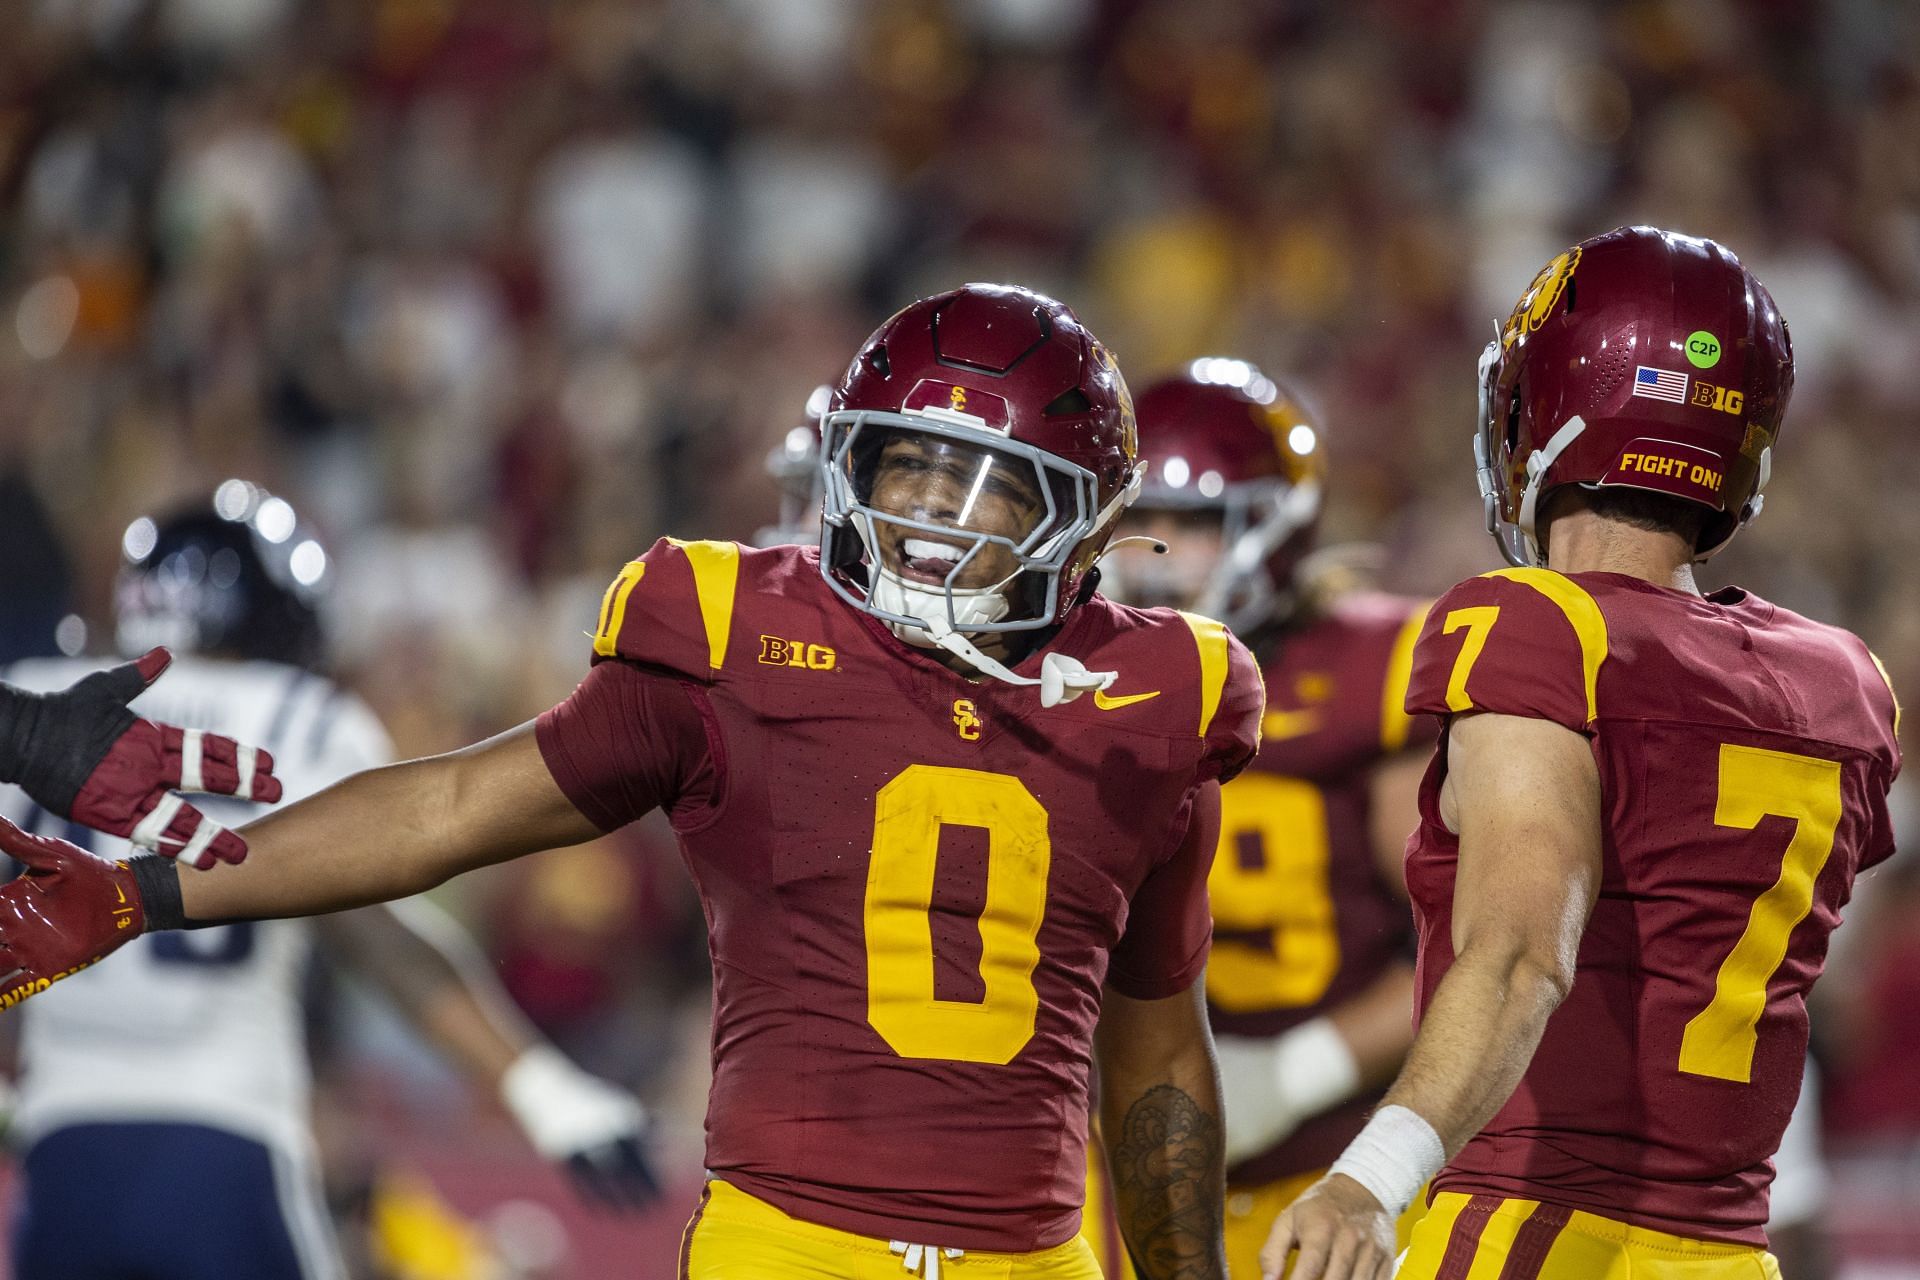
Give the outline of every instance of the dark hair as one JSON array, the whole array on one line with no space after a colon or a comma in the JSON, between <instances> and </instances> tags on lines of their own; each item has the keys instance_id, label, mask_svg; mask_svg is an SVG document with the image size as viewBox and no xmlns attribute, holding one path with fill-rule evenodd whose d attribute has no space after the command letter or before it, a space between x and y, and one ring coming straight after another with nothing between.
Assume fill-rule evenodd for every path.
<instances>
[{"instance_id":1,"label":"dark hair","mask_svg":"<svg viewBox=\"0 0 1920 1280\"><path fill-rule=\"evenodd\" d=\"M1673 533L1697 548L1708 524L1717 514L1703 505L1665 494L1637 488L1614 486L1591 488L1568 484L1550 495L1539 522L1542 533L1555 517L1565 513L1572 502L1609 520L1647 531Z\"/></svg>"}]
</instances>

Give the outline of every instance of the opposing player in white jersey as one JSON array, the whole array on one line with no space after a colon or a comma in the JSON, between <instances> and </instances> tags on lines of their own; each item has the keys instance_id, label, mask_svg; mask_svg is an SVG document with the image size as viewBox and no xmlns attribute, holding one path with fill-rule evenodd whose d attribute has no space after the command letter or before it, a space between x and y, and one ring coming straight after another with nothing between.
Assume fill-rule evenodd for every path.
<instances>
[{"instance_id":1,"label":"opposing player in white jersey","mask_svg":"<svg viewBox=\"0 0 1920 1280\"><path fill-rule=\"evenodd\" d=\"M26 1197L13 1242L16 1280L311 1280L344 1275L326 1220L308 1134L309 1076L300 999L305 967L315 942L369 979L470 1078L495 1088L542 1155L564 1162L596 1199L639 1204L655 1191L639 1143L644 1115L632 1096L581 1072L538 1038L496 984L469 939L425 904L409 903L306 920L249 922L137 939L111 962L82 973L21 1011L21 1072L13 1132L24 1153ZM120 642L137 650L157 635L183 654L165 683L136 700L147 716L268 746L288 797L297 799L392 756L384 728L360 700L310 670L321 655L315 597L328 572L321 546L298 527L289 505L241 482L227 482L210 508L129 527L117 604ZM0 811L31 829L76 841L107 857L126 857L127 845L53 817L11 787L0 791ZM5 676L26 689L60 688L98 663L58 659L19 664ZM205 806L213 819L238 825L254 806L224 800Z\"/></svg>"}]
</instances>

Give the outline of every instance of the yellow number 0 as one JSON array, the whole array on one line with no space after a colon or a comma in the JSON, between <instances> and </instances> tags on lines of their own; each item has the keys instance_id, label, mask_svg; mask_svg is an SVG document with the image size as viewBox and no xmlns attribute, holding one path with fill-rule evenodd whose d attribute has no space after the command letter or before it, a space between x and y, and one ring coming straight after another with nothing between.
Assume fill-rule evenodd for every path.
<instances>
[{"instance_id":1,"label":"yellow number 0","mask_svg":"<svg viewBox=\"0 0 1920 1280\"><path fill-rule=\"evenodd\" d=\"M1769 814L1797 820L1777 881L1755 900L1745 929L1717 973L1714 999L1686 1025L1678 1067L1685 1073L1749 1083L1757 1038L1756 1025L1765 1008L1767 984L1784 960L1792 930L1810 911L1815 882L1831 851L1842 812L1841 769L1838 763L1794 754L1723 744L1720 749L1716 825L1752 831Z\"/></svg>"},{"instance_id":2,"label":"yellow number 0","mask_svg":"<svg viewBox=\"0 0 1920 1280\"><path fill-rule=\"evenodd\" d=\"M1341 953L1328 880L1328 843L1324 801L1317 787L1297 779L1248 772L1222 789L1221 839L1208 879L1217 935L1207 972L1208 998L1219 1007L1236 1013L1302 1007L1321 999L1339 969ZM1268 932L1266 945L1236 941L1233 932ZM1253 857L1243 859L1242 842Z\"/></svg>"},{"instance_id":3,"label":"yellow number 0","mask_svg":"<svg viewBox=\"0 0 1920 1280\"><path fill-rule=\"evenodd\" d=\"M863 909L867 965L869 1022L895 1052L904 1057L1007 1064L1033 1036L1039 1004L1032 976L1039 959L1037 937L1044 915L1051 852L1047 813L1020 780L1010 775L914 764L882 788L877 796L875 830ZM978 920L984 1000L977 1002L936 999L931 914L941 828L945 825L983 828L989 840L985 902Z\"/></svg>"}]
</instances>

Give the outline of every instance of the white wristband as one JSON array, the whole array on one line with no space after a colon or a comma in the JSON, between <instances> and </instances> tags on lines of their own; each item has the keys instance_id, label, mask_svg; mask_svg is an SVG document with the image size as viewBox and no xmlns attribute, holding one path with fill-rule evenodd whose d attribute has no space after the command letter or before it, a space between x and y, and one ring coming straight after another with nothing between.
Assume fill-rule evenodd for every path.
<instances>
[{"instance_id":1,"label":"white wristband","mask_svg":"<svg viewBox=\"0 0 1920 1280\"><path fill-rule=\"evenodd\" d=\"M1281 1096L1288 1100L1295 1115L1303 1119L1317 1115L1354 1096L1361 1086L1361 1071L1349 1045L1330 1018L1321 1016L1283 1033L1275 1045L1274 1066L1277 1086Z\"/></svg>"},{"instance_id":2,"label":"white wristband","mask_svg":"<svg viewBox=\"0 0 1920 1280\"><path fill-rule=\"evenodd\" d=\"M1404 1106L1390 1105L1379 1110L1330 1168L1329 1174L1345 1174L1366 1188L1388 1212L1396 1217L1407 1209L1420 1190L1445 1164L1445 1149L1435 1129L1419 1114Z\"/></svg>"}]
</instances>

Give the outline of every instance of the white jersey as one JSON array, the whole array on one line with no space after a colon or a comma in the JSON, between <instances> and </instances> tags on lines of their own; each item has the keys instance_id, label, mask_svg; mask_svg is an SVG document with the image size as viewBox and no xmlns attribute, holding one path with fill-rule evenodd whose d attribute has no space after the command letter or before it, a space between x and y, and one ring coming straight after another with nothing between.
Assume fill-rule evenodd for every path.
<instances>
[{"instance_id":1,"label":"white jersey","mask_svg":"<svg viewBox=\"0 0 1920 1280\"><path fill-rule=\"evenodd\" d=\"M74 1123L161 1121L202 1123L292 1151L307 1147L311 1088L300 993L312 947L312 928L297 920L246 923L143 936L105 960L22 1004L20 1099L13 1126L25 1143ZM149 718L223 734L270 751L288 803L321 789L350 773L391 761L392 745L378 720L359 699L318 676L283 664L182 658L132 707ZM112 859L129 856L126 841L78 828L39 810L17 788L0 786L0 811L30 830L63 836ZM3 675L32 691L59 689L105 664L86 659L21 662ZM195 796L195 804L230 827L247 820L265 807L225 798ZM182 865L181 876L219 875L222 867L199 873Z\"/></svg>"}]
</instances>

